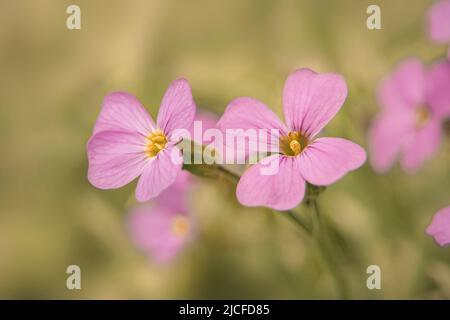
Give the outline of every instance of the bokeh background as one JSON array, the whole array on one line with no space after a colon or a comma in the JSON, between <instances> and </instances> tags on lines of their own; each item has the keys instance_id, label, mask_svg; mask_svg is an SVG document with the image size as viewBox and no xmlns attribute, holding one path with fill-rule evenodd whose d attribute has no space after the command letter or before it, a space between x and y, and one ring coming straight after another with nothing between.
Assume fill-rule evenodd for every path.
<instances>
[{"instance_id":1,"label":"bokeh background","mask_svg":"<svg viewBox=\"0 0 450 320\"><path fill-rule=\"evenodd\" d=\"M425 14L432 1L426 0L351 0L333 1L317 0L169 1L107 0L91 1L34 0L4 1L0 2L0 151L0 298L114 298L272 298L276 299L337 298L337 291L329 269L290 220L269 210L243 208L236 203L232 186L201 180L191 192L191 204L199 225L198 238L170 265L157 265L132 244L125 224L127 211L134 203L134 183L119 190L101 191L88 184L85 146L106 93L118 90L132 92L155 115L166 87L175 77L184 76L190 80L197 106L220 114L231 99L238 96L251 96L263 101L281 116L281 90L287 75L296 68L308 67L320 72L337 72L343 74L349 86L349 96L342 110L327 128L327 135L347 137L367 148L367 128L378 107L374 98L374 90L380 78L404 57L417 56L429 62L445 55L446 48L431 43L426 36ZM436 210L450 204L450 141L447 137L438 154L415 175L406 175L397 166L384 176L376 175L368 164L328 188L319 199L323 214L343 236L347 244L341 260L351 297L373 299L450 298L450 250L437 247L424 231ZM80 265L82 272L82 290L66 290L66 267L71 264ZM368 290L366 286L366 267L372 264L380 265L382 272L382 290ZM82 30L66 30L66 9L71 3L81 6ZM379 4L382 14L382 30L367 30L366 24L368 4ZM301 216L309 213L302 204L296 210Z\"/></svg>"}]
</instances>

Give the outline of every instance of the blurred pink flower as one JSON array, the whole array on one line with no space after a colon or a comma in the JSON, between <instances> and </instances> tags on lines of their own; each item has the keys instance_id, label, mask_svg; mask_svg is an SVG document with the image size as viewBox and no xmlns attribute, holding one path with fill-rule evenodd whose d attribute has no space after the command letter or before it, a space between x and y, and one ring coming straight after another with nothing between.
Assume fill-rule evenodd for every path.
<instances>
[{"instance_id":1,"label":"blurred pink flower","mask_svg":"<svg viewBox=\"0 0 450 320\"><path fill-rule=\"evenodd\" d=\"M112 93L105 97L102 108L94 128L93 135L88 142L87 149L89 163L88 178L91 184L100 189L112 189L122 187L140 176L136 190L136 199L142 202L154 198L173 183L181 170L182 162L181 153L175 145L178 141L172 134L178 129L189 129L194 118L196 108L188 82L184 79L176 79L168 88L162 100L156 124L138 100L130 94L121 92Z\"/></svg>"},{"instance_id":2,"label":"blurred pink flower","mask_svg":"<svg viewBox=\"0 0 450 320\"><path fill-rule=\"evenodd\" d=\"M378 91L378 98L382 111L373 122L369 134L371 153L371 162L374 169L379 172L385 172L391 167L397 156L401 154L401 164L403 169L408 172L414 172L421 166L423 162L437 152L442 138L442 122L450 113L450 62L442 61L435 64L427 71L420 60L412 58L403 62L386 78L382 82Z\"/></svg>"},{"instance_id":3,"label":"blurred pink flower","mask_svg":"<svg viewBox=\"0 0 450 320\"><path fill-rule=\"evenodd\" d=\"M157 263L167 263L177 256L193 237L195 233L194 221L191 213L188 208L187 201L187 192L191 182L188 172L182 171L177 177L174 183L160 194L154 201L141 205L131 211L128 217L128 226L133 242Z\"/></svg>"},{"instance_id":4,"label":"blurred pink flower","mask_svg":"<svg viewBox=\"0 0 450 320\"><path fill-rule=\"evenodd\" d=\"M428 26L430 37L435 41L441 43L445 43L450 44L450 0L443 0L435 3L430 9L428 13ZM450 57L450 49L448 52L449 59Z\"/></svg>"},{"instance_id":5,"label":"blurred pink flower","mask_svg":"<svg viewBox=\"0 0 450 320\"><path fill-rule=\"evenodd\" d=\"M435 241L441 246L445 246L450 244L450 207L447 207L440 210L435 214L431 223L426 230L426 233L434 238Z\"/></svg>"},{"instance_id":6,"label":"blurred pink flower","mask_svg":"<svg viewBox=\"0 0 450 320\"><path fill-rule=\"evenodd\" d=\"M365 151L355 143L339 138L314 138L322 129L337 113L346 99L347 89L345 81L339 74L320 74L308 69L300 69L291 74L286 81L283 92L283 109L287 125L281 122L277 116L266 106L260 101L250 98L237 98L228 105L224 114L217 124L220 129L224 131L228 129L273 129L277 130L280 143L277 154L269 156L251 167L243 174L238 184L236 194L240 203L246 206L265 206L278 210L287 210L295 207L302 201L305 191L305 180L314 185L329 185L341 178L348 172L359 167L365 162L366 156ZM269 175L262 174L264 165L277 161L277 172Z\"/></svg>"}]
</instances>

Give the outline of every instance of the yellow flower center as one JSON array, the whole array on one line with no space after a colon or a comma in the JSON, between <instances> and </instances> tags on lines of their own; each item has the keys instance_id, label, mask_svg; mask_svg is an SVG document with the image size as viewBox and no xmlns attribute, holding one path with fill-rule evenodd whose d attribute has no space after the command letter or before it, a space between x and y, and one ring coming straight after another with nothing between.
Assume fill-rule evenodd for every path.
<instances>
[{"instance_id":1,"label":"yellow flower center","mask_svg":"<svg viewBox=\"0 0 450 320\"><path fill-rule=\"evenodd\" d=\"M147 138L146 150L145 151L148 157L155 157L160 151L164 149L167 143L167 138L164 133L160 130L156 130L149 134Z\"/></svg>"},{"instance_id":2,"label":"yellow flower center","mask_svg":"<svg viewBox=\"0 0 450 320\"><path fill-rule=\"evenodd\" d=\"M172 224L171 231L173 235L180 237L182 237L186 236L189 231L190 227L190 224L188 218L183 215L179 214L174 217Z\"/></svg>"},{"instance_id":3,"label":"yellow flower center","mask_svg":"<svg viewBox=\"0 0 450 320\"><path fill-rule=\"evenodd\" d=\"M288 156L295 156L301 153L308 144L308 140L304 135L299 132L295 131L290 131L287 135L280 138L280 148L282 153Z\"/></svg>"},{"instance_id":4,"label":"yellow flower center","mask_svg":"<svg viewBox=\"0 0 450 320\"><path fill-rule=\"evenodd\" d=\"M430 114L426 107L420 107L416 113L416 118L415 120L416 126L420 128L424 126L428 121L430 117Z\"/></svg>"}]
</instances>

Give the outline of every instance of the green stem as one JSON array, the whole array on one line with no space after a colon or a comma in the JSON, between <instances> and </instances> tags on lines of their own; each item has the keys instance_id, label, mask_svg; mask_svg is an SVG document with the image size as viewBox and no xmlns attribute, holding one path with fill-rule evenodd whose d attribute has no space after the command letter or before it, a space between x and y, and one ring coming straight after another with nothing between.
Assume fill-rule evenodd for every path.
<instances>
[{"instance_id":1,"label":"green stem","mask_svg":"<svg viewBox=\"0 0 450 320\"><path fill-rule=\"evenodd\" d=\"M306 221L292 210L282 211L286 217L290 218L304 232L311 236L315 242L324 259L329 267L329 270L332 274L335 280L338 291L339 298L348 298L348 290L347 285L339 260L334 253L333 246L329 238L328 229L321 216L318 204L316 199L317 195L313 191L311 198L307 202L313 209L314 213L312 217L312 229ZM202 164L190 165L184 165L183 168L195 175L210 178L227 180L233 183L237 183L241 179L239 175L229 170L223 166L215 164L209 165Z\"/></svg>"},{"instance_id":2,"label":"green stem","mask_svg":"<svg viewBox=\"0 0 450 320\"><path fill-rule=\"evenodd\" d=\"M285 215L289 218L299 226L301 227L303 231L305 231L308 235L312 235L312 231L311 229L305 221L301 217L291 210L286 210L288 211L282 211L288 215Z\"/></svg>"},{"instance_id":3,"label":"green stem","mask_svg":"<svg viewBox=\"0 0 450 320\"><path fill-rule=\"evenodd\" d=\"M201 165L185 165L184 169L190 172L195 175L212 178L226 178L224 179L237 183L241 177L235 173L220 165L215 164L207 165L207 170L205 165L199 164ZM298 215L294 211L290 210L283 211L283 213L300 227L304 231L311 236L311 230L307 223Z\"/></svg>"},{"instance_id":4,"label":"green stem","mask_svg":"<svg viewBox=\"0 0 450 320\"><path fill-rule=\"evenodd\" d=\"M338 292L338 298L345 299L349 297L347 282L345 278L340 259L336 256L336 252L333 248L333 244L330 240L328 227L322 216L320 212L319 206L316 199L311 200L311 205L313 213L313 236L328 267L330 272L335 280L336 285Z\"/></svg>"},{"instance_id":5,"label":"green stem","mask_svg":"<svg viewBox=\"0 0 450 320\"><path fill-rule=\"evenodd\" d=\"M224 174L229 176L229 177L237 182L239 181L240 177L239 175L233 172L232 172L224 167L223 166L217 165L218 170Z\"/></svg>"}]
</instances>

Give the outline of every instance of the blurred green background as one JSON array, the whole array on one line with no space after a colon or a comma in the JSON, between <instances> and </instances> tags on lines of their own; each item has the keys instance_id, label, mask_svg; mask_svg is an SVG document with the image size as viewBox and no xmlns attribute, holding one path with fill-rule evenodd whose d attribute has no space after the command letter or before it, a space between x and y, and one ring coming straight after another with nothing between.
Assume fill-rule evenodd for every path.
<instances>
[{"instance_id":1,"label":"blurred green background","mask_svg":"<svg viewBox=\"0 0 450 320\"><path fill-rule=\"evenodd\" d=\"M367 127L378 108L373 94L379 79L404 57L418 56L429 62L444 55L446 48L432 44L426 37L425 14L432 1L391 0L379 1L349 0L336 1L314 0L265 1L261 0L225 1L196 0L192 1L116 1L4 0L0 2L0 68L1 72L0 145L0 298L275 298L337 298L336 287L327 267L291 221L268 210L243 208L235 202L233 188L204 180L193 189L191 203L199 224L199 234L195 242L170 266L157 266L131 243L125 224L126 212L134 203L134 183L119 190L101 191L88 184L85 146L106 93L118 90L128 91L137 96L155 117L165 87L178 76L189 78L197 105L220 114L231 99L238 96L251 96L263 101L281 115L281 90L287 75L297 68L308 67L320 72L337 72L343 74L349 86L349 96L342 110L327 128L327 135L347 137L367 147ZM450 204L450 142L447 138L438 155L414 175L407 175L397 167L384 176L375 175L368 164L327 189L319 198L323 213L347 240L346 254L341 256L351 298L450 298L450 251L437 247L424 231L435 211ZM82 273L82 290L66 290L66 267L71 264L80 265ZM368 290L366 286L366 267L372 264L380 265L382 272L382 290ZM66 30L66 7L74 3L81 7L82 30ZM366 7L378 3L382 13L382 30L367 30L366 25ZM299 214L308 215L304 205L295 209Z\"/></svg>"}]
</instances>

